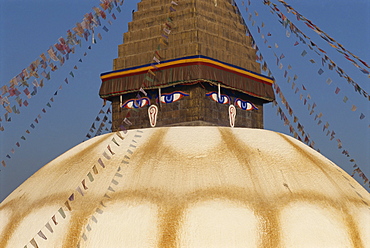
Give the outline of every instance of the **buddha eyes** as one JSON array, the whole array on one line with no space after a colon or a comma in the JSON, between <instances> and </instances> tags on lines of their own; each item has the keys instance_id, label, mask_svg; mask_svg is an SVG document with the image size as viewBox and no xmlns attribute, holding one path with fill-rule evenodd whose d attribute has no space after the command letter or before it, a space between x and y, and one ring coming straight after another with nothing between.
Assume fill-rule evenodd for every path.
<instances>
[{"instance_id":1,"label":"buddha eyes","mask_svg":"<svg viewBox=\"0 0 370 248\"><path fill-rule=\"evenodd\" d=\"M215 101L216 102L223 104L229 104L231 101L229 96L221 94L220 96L217 92L210 92L205 95L211 97L211 99ZM234 105L243 110L247 110L248 111L254 109L258 110L258 108L252 103L248 101L245 101L239 98L236 98L234 102Z\"/></svg>"},{"instance_id":2,"label":"buddha eyes","mask_svg":"<svg viewBox=\"0 0 370 248\"><path fill-rule=\"evenodd\" d=\"M143 98L135 99L130 99L123 103L122 108L133 109L142 108L150 104L150 99L147 97L141 97ZM174 91L176 92L169 93L165 93L160 96L160 102L163 103L171 103L175 102L179 100L183 97L185 96L189 96L190 95L186 93L181 91ZM243 110L249 111L254 109L258 110L258 108L252 103L248 101L245 101L239 98L235 98L234 105ZM223 104L230 104L231 101L229 96L221 94L220 97L217 92L210 92L205 95L208 96L214 101Z\"/></svg>"},{"instance_id":3,"label":"buddha eyes","mask_svg":"<svg viewBox=\"0 0 370 248\"><path fill-rule=\"evenodd\" d=\"M148 97L143 97L139 99L130 99L125 102L122 106L123 109L123 107L125 108L132 109L141 108L147 105L149 105L150 101Z\"/></svg>"},{"instance_id":4,"label":"buddha eyes","mask_svg":"<svg viewBox=\"0 0 370 248\"><path fill-rule=\"evenodd\" d=\"M178 91L174 91L176 92L169 93L165 93L160 96L160 102L163 103L171 103L175 102L179 100L183 97L185 96L189 96L190 95L184 92Z\"/></svg>"},{"instance_id":5,"label":"buddha eyes","mask_svg":"<svg viewBox=\"0 0 370 248\"><path fill-rule=\"evenodd\" d=\"M240 108L240 109L249 111L250 110L254 109L258 110L258 109L255 105L248 101L246 101L242 100L238 98L236 99L235 100L234 105L235 105Z\"/></svg>"},{"instance_id":6,"label":"buddha eyes","mask_svg":"<svg viewBox=\"0 0 370 248\"><path fill-rule=\"evenodd\" d=\"M229 96L221 94L220 97L219 97L217 92L208 92L210 93L206 93L206 97L207 96L211 97L211 99L219 103L224 104L229 104L230 102L230 100Z\"/></svg>"},{"instance_id":7,"label":"buddha eyes","mask_svg":"<svg viewBox=\"0 0 370 248\"><path fill-rule=\"evenodd\" d=\"M150 105L150 99L147 97L141 97L143 98L135 99L130 99L123 103L121 107L123 108L132 109L142 108L146 106L146 105ZM179 100L183 97L185 96L189 96L189 94L179 91L174 91L176 92L162 94L160 98L160 101L163 103L170 103L175 102Z\"/></svg>"}]
</instances>

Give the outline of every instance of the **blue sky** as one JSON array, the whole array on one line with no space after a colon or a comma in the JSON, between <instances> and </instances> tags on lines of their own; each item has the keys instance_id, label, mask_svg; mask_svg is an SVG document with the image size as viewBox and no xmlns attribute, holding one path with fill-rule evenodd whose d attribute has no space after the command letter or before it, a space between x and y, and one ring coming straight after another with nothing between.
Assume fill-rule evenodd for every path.
<instances>
[{"instance_id":1,"label":"blue sky","mask_svg":"<svg viewBox=\"0 0 370 248\"><path fill-rule=\"evenodd\" d=\"M127 31L127 24L131 19L131 11L136 8L137 1L126 1L121 7L122 13L115 10L116 20L109 16L112 26L105 21L108 32L98 28L103 40L97 39L97 44L92 44L91 39L76 48L76 52L62 67L51 74L51 80L47 81L34 97L28 98L29 106L19 108L21 114L11 114L11 122L4 122L4 108L0 112L5 131L0 132L0 160L6 160L7 167L0 167L0 201L31 175L48 162L83 141L103 104L98 95L101 81L99 77L100 73L112 70L113 59L117 57L118 44L122 44L122 34ZM345 80L326 68L321 76L317 72L321 64L319 57L302 44L294 46L296 39L294 33L287 37L285 28L260 0L253 0L249 8L255 21L254 27L248 20L248 15L241 1L236 1L257 44L283 93L305 130L323 154L350 174L353 165L337 146L336 138L341 139L343 146L355 160L365 174L370 177L369 160L370 117L369 102L355 91ZM41 0L0 0L0 87L6 84L43 53L61 37L66 37L66 31L74 27L77 22L81 22L85 14L91 12L93 7L99 4L99 0L55 0L51 1ZM336 0L312 1L289 0L290 5L350 51L365 61L370 63L370 34L368 24L370 20L370 2L366 0ZM297 21L292 14L286 13L287 17L320 47L326 51L328 56L333 60L365 90L370 93L369 83L370 79L351 64L301 21ZM276 114L276 109L270 104L265 106L265 128L271 130L289 134L289 130ZM323 113L323 121L330 123L330 130L334 130L336 134L335 139L331 141L313 118L319 112ZM292 84L287 82L284 72L289 64L292 68L288 72L298 76L296 87L304 85L307 91L300 90L296 95L292 89ZM309 115L307 108L298 97L300 93L311 96L311 103L316 103L315 114ZM284 53L284 58L280 60L284 68L279 70L274 53L279 57ZM304 57L300 56L303 50L309 53ZM326 82L328 77L333 81L329 86ZM343 102L344 95L349 98L348 103ZM358 119L362 112L366 117L362 120ZM351 111L352 104L357 107L357 111ZM314 59L318 63L312 64L308 59ZM269 41L265 44L261 34ZM69 79L68 86L64 81L65 77ZM340 92L335 94L336 87L340 88ZM15 146L16 142L20 142L20 147ZM72 70L75 77L69 76ZM30 128L31 123L35 125L34 129ZM280 6L279 1L272 1ZM44 107L48 112L42 113ZM258 33L257 25L262 32ZM34 122L36 117L40 123ZM20 139L23 135L27 140ZM52 96L55 102L50 102ZM51 108L45 105L51 103ZM9 154L11 159L5 157Z\"/></svg>"}]
</instances>

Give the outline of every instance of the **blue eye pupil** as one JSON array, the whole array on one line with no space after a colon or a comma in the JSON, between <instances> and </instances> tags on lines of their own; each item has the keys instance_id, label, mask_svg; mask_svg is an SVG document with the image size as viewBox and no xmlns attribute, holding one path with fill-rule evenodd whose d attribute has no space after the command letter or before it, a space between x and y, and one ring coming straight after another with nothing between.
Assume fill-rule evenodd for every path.
<instances>
[{"instance_id":1,"label":"blue eye pupil","mask_svg":"<svg viewBox=\"0 0 370 248\"><path fill-rule=\"evenodd\" d=\"M165 94L164 99L166 103L171 103L173 100L173 94L168 94L170 95L166 95Z\"/></svg>"},{"instance_id":2,"label":"blue eye pupil","mask_svg":"<svg viewBox=\"0 0 370 248\"><path fill-rule=\"evenodd\" d=\"M247 102L243 102L242 101L241 106L243 110L247 109Z\"/></svg>"}]
</instances>

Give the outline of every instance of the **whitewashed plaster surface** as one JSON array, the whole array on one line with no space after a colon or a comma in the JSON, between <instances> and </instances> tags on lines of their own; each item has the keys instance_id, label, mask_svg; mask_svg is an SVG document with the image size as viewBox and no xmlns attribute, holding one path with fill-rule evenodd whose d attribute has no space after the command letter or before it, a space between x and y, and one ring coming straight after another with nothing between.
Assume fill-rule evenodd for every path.
<instances>
[{"instance_id":1,"label":"whitewashed plaster surface","mask_svg":"<svg viewBox=\"0 0 370 248\"><path fill-rule=\"evenodd\" d=\"M217 127L168 127L136 130L131 130L127 133L111 133L91 139L73 148L43 167L19 187L0 204L0 247L136 247L305 247L370 247L370 194L345 172L320 154L293 138L271 131L256 129Z\"/></svg>"}]
</instances>

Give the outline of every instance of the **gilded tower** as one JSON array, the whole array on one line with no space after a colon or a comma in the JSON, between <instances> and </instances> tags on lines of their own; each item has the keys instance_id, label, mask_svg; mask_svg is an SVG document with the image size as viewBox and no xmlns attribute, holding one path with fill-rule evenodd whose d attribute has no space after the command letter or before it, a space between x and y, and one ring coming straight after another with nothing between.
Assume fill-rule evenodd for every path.
<instances>
[{"instance_id":1,"label":"gilded tower","mask_svg":"<svg viewBox=\"0 0 370 248\"><path fill-rule=\"evenodd\" d=\"M102 83L100 94L101 98L112 102L112 111L113 119L112 130L116 131L124 124L127 129L155 126L173 126L177 125L194 126L226 126L263 128L263 104L270 102L275 98L271 86L274 80L260 74L260 66L256 61L256 51L252 46L252 39L247 34L247 29L235 3L229 0L183 0L179 1L143 0L138 5L138 11L133 12L133 21L129 23L128 31L124 35L124 42L118 48L118 58L114 59L113 71L101 74Z\"/></svg>"}]
</instances>

